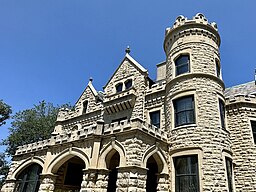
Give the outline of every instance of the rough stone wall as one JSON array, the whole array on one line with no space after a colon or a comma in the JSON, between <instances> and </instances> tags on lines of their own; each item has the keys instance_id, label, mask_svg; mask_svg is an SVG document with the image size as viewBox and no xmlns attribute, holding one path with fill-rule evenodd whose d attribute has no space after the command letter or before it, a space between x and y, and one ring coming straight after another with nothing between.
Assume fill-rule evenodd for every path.
<instances>
[{"instance_id":1,"label":"rough stone wall","mask_svg":"<svg viewBox=\"0 0 256 192\"><path fill-rule=\"evenodd\" d=\"M123 83L123 90L125 89L124 84L128 79L132 79L133 83L132 84L136 91L136 99L131 118L139 118L143 119L143 110L145 95L146 83L146 79L145 74L144 74L133 64L127 59L125 59L123 63L122 63L108 83L105 88L105 91L106 95L111 95L116 94L116 88L115 86L119 83Z\"/></svg>"},{"instance_id":2,"label":"rough stone wall","mask_svg":"<svg viewBox=\"0 0 256 192\"><path fill-rule=\"evenodd\" d=\"M101 100L97 100L96 94L95 96L93 92L90 87L91 86L87 86L85 90L80 97L76 104L75 109L76 113L79 115L81 115L83 111L83 102L87 100L88 101L87 110L86 108L86 113L95 112L93 111L101 110L102 108L102 102L99 101Z\"/></svg>"},{"instance_id":3,"label":"rough stone wall","mask_svg":"<svg viewBox=\"0 0 256 192\"><path fill-rule=\"evenodd\" d=\"M248 191L256 191L256 181L255 177L256 169L256 146L253 139L250 120L253 118L256 118L256 109L255 104L251 104L247 105L242 103L236 105L228 106L227 110L227 114L228 126L230 130L230 134L232 143L233 158L234 168L234 175L236 190L237 192Z\"/></svg>"}]
</instances>

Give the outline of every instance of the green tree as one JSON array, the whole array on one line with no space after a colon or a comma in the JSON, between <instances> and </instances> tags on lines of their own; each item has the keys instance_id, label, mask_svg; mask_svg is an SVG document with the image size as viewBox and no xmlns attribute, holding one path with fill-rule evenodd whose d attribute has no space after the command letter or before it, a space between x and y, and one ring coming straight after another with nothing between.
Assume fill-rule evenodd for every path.
<instances>
[{"instance_id":1,"label":"green tree","mask_svg":"<svg viewBox=\"0 0 256 192\"><path fill-rule=\"evenodd\" d=\"M4 153L0 153L0 190L4 182L9 170L9 166L7 161L5 157L5 154Z\"/></svg>"},{"instance_id":2,"label":"green tree","mask_svg":"<svg viewBox=\"0 0 256 192\"><path fill-rule=\"evenodd\" d=\"M53 131L59 108L66 107L70 108L69 104L59 106L55 106L51 103L47 103L44 101L40 102L32 108L17 112L12 118L13 120L9 129L10 134L4 141L3 139L2 145L7 145L6 153L9 155L14 155L17 147L23 145L30 143L35 142L42 140L47 139L51 136L52 131Z\"/></svg>"},{"instance_id":3,"label":"green tree","mask_svg":"<svg viewBox=\"0 0 256 192\"><path fill-rule=\"evenodd\" d=\"M6 120L10 118L10 114L12 113L11 107L5 103L4 104L3 100L0 100L0 126L1 126L6 123Z\"/></svg>"}]
</instances>

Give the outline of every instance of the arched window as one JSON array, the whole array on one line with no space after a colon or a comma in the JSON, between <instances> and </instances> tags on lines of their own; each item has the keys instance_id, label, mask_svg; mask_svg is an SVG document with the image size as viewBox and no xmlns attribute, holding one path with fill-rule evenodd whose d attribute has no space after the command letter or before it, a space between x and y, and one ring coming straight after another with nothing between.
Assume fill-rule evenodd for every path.
<instances>
[{"instance_id":1,"label":"arched window","mask_svg":"<svg viewBox=\"0 0 256 192\"><path fill-rule=\"evenodd\" d=\"M109 178L108 183L107 192L116 192L116 188L117 176L118 173L117 168L119 166L120 160L120 156L118 152L115 152L112 156L108 164L108 168L110 172L109 173Z\"/></svg>"},{"instance_id":2,"label":"arched window","mask_svg":"<svg viewBox=\"0 0 256 192\"><path fill-rule=\"evenodd\" d=\"M18 175L16 184L14 192L37 192L39 189L40 182L39 181L39 177L42 171L42 167L39 165L37 164L33 164L31 165L25 169Z\"/></svg>"},{"instance_id":3,"label":"arched window","mask_svg":"<svg viewBox=\"0 0 256 192\"><path fill-rule=\"evenodd\" d=\"M125 89L130 89L128 88L132 87L132 80L130 79L126 81L125 84Z\"/></svg>"},{"instance_id":4,"label":"arched window","mask_svg":"<svg viewBox=\"0 0 256 192\"><path fill-rule=\"evenodd\" d=\"M189 55L181 55L175 60L176 76L181 74L189 72Z\"/></svg>"},{"instance_id":5,"label":"arched window","mask_svg":"<svg viewBox=\"0 0 256 192\"><path fill-rule=\"evenodd\" d=\"M146 188L146 192L156 192L157 190L157 186L158 182L157 179L158 169L158 165L156 161L152 155L148 160L147 163L147 173Z\"/></svg>"},{"instance_id":6,"label":"arched window","mask_svg":"<svg viewBox=\"0 0 256 192\"><path fill-rule=\"evenodd\" d=\"M116 86L116 91L117 93L122 91L123 87L123 83L118 83Z\"/></svg>"}]
</instances>

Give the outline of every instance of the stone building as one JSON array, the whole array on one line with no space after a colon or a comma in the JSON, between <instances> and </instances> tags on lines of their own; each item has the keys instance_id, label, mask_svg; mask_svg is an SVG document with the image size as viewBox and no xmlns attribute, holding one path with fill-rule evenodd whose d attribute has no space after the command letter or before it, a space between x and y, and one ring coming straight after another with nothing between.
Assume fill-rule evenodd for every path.
<instances>
[{"instance_id":1,"label":"stone building","mask_svg":"<svg viewBox=\"0 0 256 192\"><path fill-rule=\"evenodd\" d=\"M118 67L104 87L104 91L96 91L90 79L86 88L77 101L74 110L60 109L51 138L19 147L16 152L6 182L1 191L6 192L18 191L23 192L47 192L90 191L101 192L128 191L153 192L157 191L194 192L256 191L256 87L254 82L248 83L225 89L224 83L222 79L219 49L220 41L216 23L210 23L202 14L198 14L190 20L182 16L178 17L171 28L166 28L164 43L164 49L167 60L157 65L157 77L156 82L149 78L148 71L131 56L129 49Z\"/></svg>"}]
</instances>

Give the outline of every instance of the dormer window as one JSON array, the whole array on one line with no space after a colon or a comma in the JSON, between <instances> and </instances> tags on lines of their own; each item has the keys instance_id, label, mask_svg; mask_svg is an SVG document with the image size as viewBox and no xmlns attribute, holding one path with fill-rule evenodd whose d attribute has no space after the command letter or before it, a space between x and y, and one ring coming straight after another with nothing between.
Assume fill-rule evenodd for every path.
<instances>
[{"instance_id":1,"label":"dormer window","mask_svg":"<svg viewBox=\"0 0 256 192\"><path fill-rule=\"evenodd\" d=\"M132 80L130 79L126 81L125 84L125 89L130 89L128 88L132 87Z\"/></svg>"},{"instance_id":2,"label":"dormer window","mask_svg":"<svg viewBox=\"0 0 256 192\"><path fill-rule=\"evenodd\" d=\"M83 102L83 114L87 112L86 111L88 106L88 101L87 100Z\"/></svg>"},{"instance_id":3,"label":"dormer window","mask_svg":"<svg viewBox=\"0 0 256 192\"><path fill-rule=\"evenodd\" d=\"M181 74L189 72L189 55L183 55L179 56L175 61L176 75L177 76Z\"/></svg>"},{"instance_id":4,"label":"dormer window","mask_svg":"<svg viewBox=\"0 0 256 192\"><path fill-rule=\"evenodd\" d=\"M116 85L116 91L117 93L122 91L123 87L123 83L120 83Z\"/></svg>"}]
</instances>

